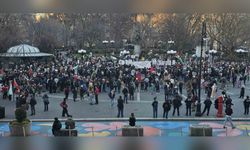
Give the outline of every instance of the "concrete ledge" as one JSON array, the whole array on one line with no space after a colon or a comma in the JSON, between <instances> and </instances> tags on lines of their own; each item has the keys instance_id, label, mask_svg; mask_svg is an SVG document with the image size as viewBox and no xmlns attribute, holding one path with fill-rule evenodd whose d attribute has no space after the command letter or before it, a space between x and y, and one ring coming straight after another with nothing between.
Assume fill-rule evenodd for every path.
<instances>
[{"instance_id":1,"label":"concrete ledge","mask_svg":"<svg viewBox=\"0 0 250 150\"><path fill-rule=\"evenodd\" d=\"M136 118L137 121L224 121L224 118L171 118L167 119L161 118L156 119L154 118ZM82 122L101 122L105 121L109 122L110 121L127 121L130 119L128 118L74 118L75 121ZM55 120L53 119L29 119L33 122L52 122ZM233 121L250 121L250 118L232 118ZM14 119L0 119L0 123L3 122L9 122L13 120ZM59 118L60 121L65 121L68 119L66 118L62 118L64 119Z\"/></svg>"}]
</instances>

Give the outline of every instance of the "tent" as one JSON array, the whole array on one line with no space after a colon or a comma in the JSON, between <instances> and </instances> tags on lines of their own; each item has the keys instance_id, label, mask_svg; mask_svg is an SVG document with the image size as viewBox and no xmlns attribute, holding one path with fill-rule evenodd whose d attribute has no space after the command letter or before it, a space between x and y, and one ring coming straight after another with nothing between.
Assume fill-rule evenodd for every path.
<instances>
[{"instance_id":1,"label":"tent","mask_svg":"<svg viewBox=\"0 0 250 150\"><path fill-rule=\"evenodd\" d=\"M166 54L176 54L177 52L178 51L170 50L166 52L168 53Z\"/></svg>"},{"instance_id":2,"label":"tent","mask_svg":"<svg viewBox=\"0 0 250 150\"><path fill-rule=\"evenodd\" d=\"M83 53L81 54L87 53L87 51L83 49L79 50L78 49L78 53Z\"/></svg>"},{"instance_id":3,"label":"tent","mask_svg":"<svg viewBox=\"0 0 250 150\"><path fill-rule=\"evenodd\" d=\"M243 49L238 49L236 50L235 51L235 52L240 53L245 53L249 52Z\"/></svg>"},{"instance_id":4,"label":"tent","mask_svg":"<svg viewBox=\"0 0 250 150\"><path fill-rule=\"evenodd\" d=\"M41 51L36 47L31 46L26 44L22 44L20 45L19 45L9 48L6 53L2 53L1 52L0 57L46 57L53 56L53 54L39 52Z\"/></svg>"},{"instance_id":5,"label":"tent","mask_svg":"<svg viewBox=\"0 0 250 150\"><path fill-rule=\"evenodd\" d=\"M212 54L216 54L218 51L213 49L208 51L210 52L208 53Z\"/></svg>"}]
</instances>

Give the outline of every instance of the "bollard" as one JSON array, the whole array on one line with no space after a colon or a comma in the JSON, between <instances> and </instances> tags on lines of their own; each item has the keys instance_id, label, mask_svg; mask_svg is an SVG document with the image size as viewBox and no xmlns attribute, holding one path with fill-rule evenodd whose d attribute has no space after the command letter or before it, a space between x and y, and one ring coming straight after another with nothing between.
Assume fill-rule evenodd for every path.
<instances>
[{"instance_id":1,"label":"bollard","mask_svg":"<svg viewBox=\"0 0 250 150\"><path fill-rule=\"evenodd\" d=\"M118 129L116 125L116 132L115 136L117 136L117 131Z\"/></svg>"},{"instance_id":2,"label":"bollard","mask_svg":"<svg viewBox=\"0 0 250 150\"><path fill-rule=\"evenodd\" d=\"M24 138L26 136L25 129L26 128L22 127L23 131Z\"/></svg>"},{"instance_id":3,"label":"bollard","mask_svg":"<svg viewBox=\"0 0 250 150\"><path fill-rule=\"evenodd\" d=\"M94 136L94 127L90 127L92 128L92 136Z\"/></svg>"},{"instance_id":4,"label":"bollard","mask_svg":"<svg viewBox=\"0 0 250 150\"><path fill-rule=\"evenodd\" d=\"M181 126L181 136L183 136L183 131Z\"/></svg>"},{"instance_id":5,"label":"bollard","mask_svg":"<svg viewBox=\"0 0 250 150\"><path fill-rule=\"evenodd\" d=\"M3 138L4 136L4 131L1 131L0 134Z\"/></svg>"},{"instance_id":6,"label":"bollard","mask_svg":"<svg viewBox=\"0 0 250 150\"><path fill-rule=\"evenodd\" d=\"M228 136L227 133L227 126L226 129L226 138Z\"/></svg>"},{"instance_id":7,"label":"bollard","mask_svg":"<svg viewBox=\"0 0 250 150\"><path fill-rule=\"evenodd\" d=\"M249 136L248 131L248 129L246 127L245 129L247 136Z\"/></svg>"}]
</instances>

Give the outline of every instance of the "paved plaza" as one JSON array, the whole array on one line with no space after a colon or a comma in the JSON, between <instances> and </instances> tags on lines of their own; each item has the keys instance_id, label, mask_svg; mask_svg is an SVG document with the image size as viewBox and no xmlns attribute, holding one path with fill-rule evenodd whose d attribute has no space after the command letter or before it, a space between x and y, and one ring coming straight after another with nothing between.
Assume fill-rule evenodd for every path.
<instances>
[{"instance_id":1,"label":"paved plaza","mask_svg":"<svg viewBox=\"0 0 250 150\"><path fill-rule=\"evenodd\" d=\"M68 101L69 109L69 113L75 118L116 118L117 114L117 108L115 104L114 107L111 107L111 103L107 93L101 93L99 96L99 105L90 105L87 96L84 101L80 101L79 96L75 103L72 98L72 93L70 93ZM152 94L149 92L143 92L135 94L135 100L131 101L127 104L125 104L124 111L124 118L129 117L130 113L134 112L137 118L152 118L152 107L151 103L152 103L154 97L157 96L159 101L158 110L158 118L162 117L163 110L162 109L162 104L164 100L164 92L162 88L160 93L156 93ZM64 93L58 93L54 94L49 94L50 99L49 110L47 113L42 110L44 109L43 102L41 97L37 97L36 114L35 116L29 116L30 119L52 119L56 117L62 118L61 115L62 110L60 104L64 97ZM233 88L232 85L228 85L228 89L227 92L231 97L233 101L234 106L233 107L234 112L233 117L236 118L248 118L249 116L244 115L243 99L239 99L240 88ZM14 119L15 101L11 101L5 100L0 99L0 105L5 107L6 115L6 119ZM169 114L169 118L186 118L185 113L186 109L184 101L186 96L186 90L184 89L182 105L180 109L180 117L172 116L172 107ZM209 118L216 118L216 110L212 104ZM246 85L246 91L245 96L250 94L250 82L248 81ZM202 102L205 98L205 94L203 89L202 92ZM191 118L195 117L195 112L192 112ZM116 100L120 94L117 93L116 92ZM221 93L220 89L217 93ZM27 113L30 114L30 109ZM202 116L207 118L207 115ZM202 105L202 111L204 106ZM220 87L220 85L217 86Z\"/></svg>"}]
</instances>

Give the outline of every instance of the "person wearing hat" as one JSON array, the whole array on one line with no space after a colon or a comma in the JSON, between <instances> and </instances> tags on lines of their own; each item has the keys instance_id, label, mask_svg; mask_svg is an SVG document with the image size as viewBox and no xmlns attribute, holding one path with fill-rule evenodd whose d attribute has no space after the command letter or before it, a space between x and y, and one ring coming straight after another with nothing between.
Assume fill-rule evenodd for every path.
<instances>
[{"instance_id":1,"label":"person wearing hat","mask_svg":"<svg viewBox=\"0 0 250 150\"><path fill-rule=\"evenodd\" d=\"M72 118L72 116L69 116L67 120L65 122L65 129L75 129L75 122Z\"/></svg>"},{"instance_id":2,"label":"person wearing hat","mask_svg":"<svg viewBox=\"0 0 250 150\"><path fill-rule=\"evenodd\" d=\"M157 118L158 110L158 104L157 97L154 97L154 101L152 102L153 112L153 118Z\"/></svg>"}]
</instances>

